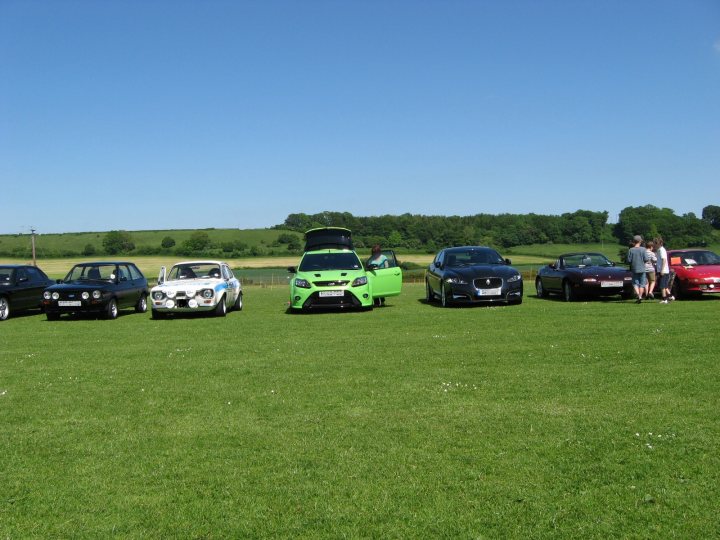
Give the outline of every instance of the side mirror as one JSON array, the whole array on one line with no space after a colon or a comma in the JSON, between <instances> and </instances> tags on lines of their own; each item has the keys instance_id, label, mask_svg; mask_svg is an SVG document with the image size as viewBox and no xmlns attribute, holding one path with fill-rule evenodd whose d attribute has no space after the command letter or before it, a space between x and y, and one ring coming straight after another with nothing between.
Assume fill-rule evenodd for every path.
<instances>
[{"instance_id":1,"label":"side mirror","mask_svg":"<svg viewBox=\"0 0 720 540\"><path fill-rule=\"evenodd\" d=\"M367 268L371 270L375 270L380 267L379 266L377 263L371 263L367 265Z\"/></svg>"},{"instance_id":2,"label":"side mirror","mask_svg":"<svg viewBox=\"0 0 720 540\"><path fill-rule=\"evenodd\" d=\"M287 269L288 272L292 274L295 274L297 271L296 267L292 266L289 266Z\"/></svg>"},{"instance_id":3,"label":"side mirror","mask_svg":"<svg viewBox=\"0 0 720 540\"><path fill-rule=\"evenodd\" d=\"M510 265L512 264L510 259L508 258L505 259L505 263L506 265Z\"/></svg>"},{"instance_id":4,"label":"side mirror","mask_svg":"<svg viewBox=\"0 0 720 540\"><path fill-rule=\"evenodd\" d=\"M551 263L550 265L549 263L549 268L553 269L554 270L558 269L557 268L557 264L555 263Z\"/></svg>"},{"instance_id":5,"label":"side mirror","mask_svg":"<svg viewBox=\"0 0 720 540\"><path fill-rule=\"evenodd\" d=\"M61 279L56 279L55 283L59 284L63 283L63 280Z\"/></svg>"}]
</instances>

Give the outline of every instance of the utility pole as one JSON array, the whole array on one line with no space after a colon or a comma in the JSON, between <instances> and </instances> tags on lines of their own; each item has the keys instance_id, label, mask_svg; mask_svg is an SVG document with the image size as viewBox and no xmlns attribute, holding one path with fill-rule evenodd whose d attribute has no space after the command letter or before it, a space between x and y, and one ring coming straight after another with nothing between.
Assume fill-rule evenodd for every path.
<instances>
[{"instance_id":1,"label":"utility pole","mask_svg":"<svg viewBox=\"0 0 720 540\"><path fill-rule=\"evenodd\" d=\"M37 266L36 261L36 256L35 237L36 229L32 227L31 228L31 240L32 250L33 266Z\"/></svg>"}]
</instances>

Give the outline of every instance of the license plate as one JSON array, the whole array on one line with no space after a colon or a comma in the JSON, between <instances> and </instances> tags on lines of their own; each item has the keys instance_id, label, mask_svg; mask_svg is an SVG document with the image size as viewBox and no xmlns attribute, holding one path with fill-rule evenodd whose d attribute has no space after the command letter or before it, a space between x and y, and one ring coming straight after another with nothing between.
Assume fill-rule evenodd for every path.
<instances>
[{"instance_id":1,"label":"license plate","mask_svg":"<svg viewBox=\"0 0 720 540\"><path fill-rule=\"evenodd\" d=\"M64 307L79 307L82 305L81 301L59 301L57 306Z\"/></svg>"},{"instance_id":2,"label":"license plate","mask_svg":"<svg viewBox=\"0 0 720 540\"><path fill-rule=\"evenodd\" d=\"M605 281L601 282L601 287L623 287L624 283L621 281Z\"/></svg>"},{"instance_id":3,"label":"license plate","mask_svg":"<svg viewBox=\"0 0 720 540\"><path fill-rule=\"evenodd\" d=\"M344 296L344 291L338 290L335 290L331 291L320 291L319 294L320 297L340 297Z\"/></svg>"},{"instance_id":4,"label":"license plate","mask_svg":"<svg viewBox=\"0 0 720 540\"><path fill-rule=\"evenodd\" d=\"M492 289L481 289L477 291L478 296L499 296L501 293L501 288L494 288Z\"/></svg>"}]
</instances>

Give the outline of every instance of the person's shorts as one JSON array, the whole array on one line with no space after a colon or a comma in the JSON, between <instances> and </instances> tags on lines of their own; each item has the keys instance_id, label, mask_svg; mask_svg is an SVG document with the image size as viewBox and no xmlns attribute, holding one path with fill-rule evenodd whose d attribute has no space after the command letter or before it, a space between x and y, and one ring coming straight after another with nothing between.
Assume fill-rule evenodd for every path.
<instances>
[{"instance_id":1,"label":"person's shorts","mask_svg":"<svg viewBox=\"0 0 720 540\"><path fill-rule=\"evenodd\" d=\"M658 282L658 286L660 289L664 289L668 288L670 274L660 274L659 277Z\"/></svg>"},{"instance_id":2,"label":"person's shorts","mask_svg":"<svg viewBox=\"0 0 720 540\"><path fill-rule=\"evenodd\" d=\"M655 282L656 280L656 273L653 271L647 271L646 274L647 280L650 282Z\"/></svg>"},{"instance_id":3,"label":"person's shorts","mask_svg":"<svg viewBox=\"0 0 720 540\"><path fill-rule=\"evenodd\" d=\"M646 274L645 272L642 272L638 273L633 273L632 276L632 282L634 286L639 287L645 287L647 283Z\"/></svg>"}]
</instances>

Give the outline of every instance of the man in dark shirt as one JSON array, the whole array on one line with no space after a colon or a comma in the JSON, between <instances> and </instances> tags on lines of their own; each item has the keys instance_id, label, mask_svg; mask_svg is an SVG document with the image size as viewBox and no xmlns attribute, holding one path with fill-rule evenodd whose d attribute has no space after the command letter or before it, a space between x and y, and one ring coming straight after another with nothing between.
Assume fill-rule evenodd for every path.
<instances>
[{"instance_id":1,"label":"man in dark shirt","mask_svg":"<svg viewBox=\"0 0 720 540\"><path fill-rule=\"evenodd\" d=\"M639 234L633 237L633 247L628 250L627 261L629 263L632 274L632 280L634 289L636 293L636 303L641 303L644 293L647 281L645 268L645 264L649 261L649 257L645 248L641 246L643 239Z\"/></svg>"}]
</instances>

